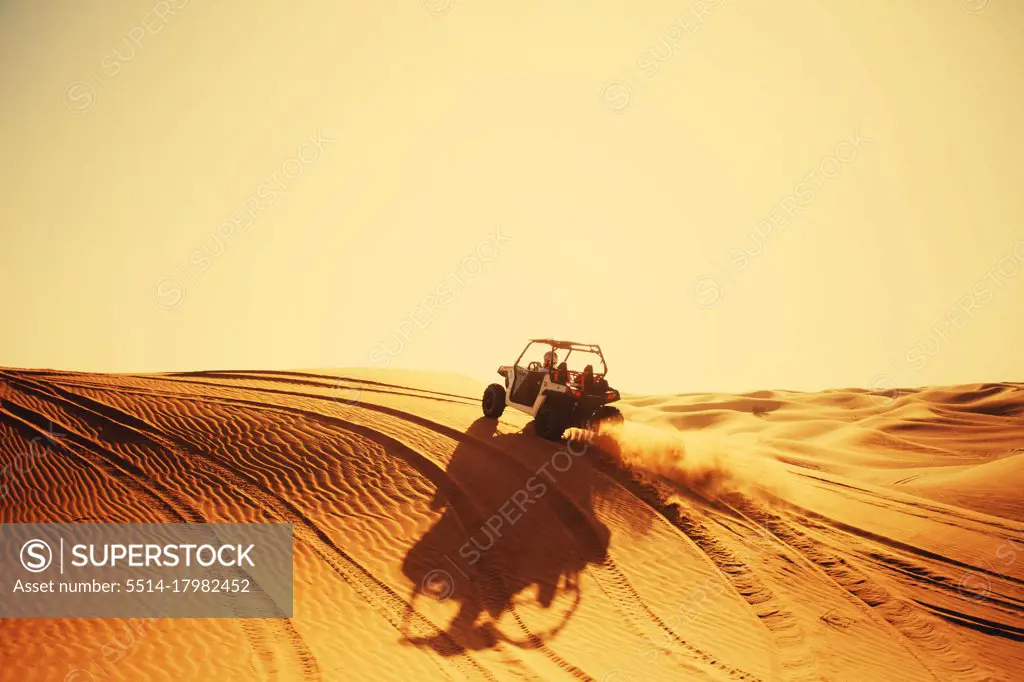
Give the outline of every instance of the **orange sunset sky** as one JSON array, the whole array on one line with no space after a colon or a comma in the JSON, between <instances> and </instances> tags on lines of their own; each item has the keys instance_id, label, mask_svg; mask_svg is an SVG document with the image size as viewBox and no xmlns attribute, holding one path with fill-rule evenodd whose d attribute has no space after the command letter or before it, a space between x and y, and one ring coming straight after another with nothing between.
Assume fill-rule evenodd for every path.
<instances>
[{"instance_id":1,"label":"orange sunset sky","mask_svg":"<svg viewBox=\"0 0 1024 682\"><path fill-rule=\"evenodd\" d=\"M223 2L124 0L116 2L5 2L0 9L0 78L6 97L0 115L3 157L0 253L0 365L98 371L149 371L387 366L455 371L490 381L497 365L513 361L528 337L554 335L603 344L614 384L626 393L942 384L1024 379L1024 194L1021 190L1024 110L1024 4L1008 0L856 1L767 3L750 0L509 2Z\"/></svg>"}]
</instances>

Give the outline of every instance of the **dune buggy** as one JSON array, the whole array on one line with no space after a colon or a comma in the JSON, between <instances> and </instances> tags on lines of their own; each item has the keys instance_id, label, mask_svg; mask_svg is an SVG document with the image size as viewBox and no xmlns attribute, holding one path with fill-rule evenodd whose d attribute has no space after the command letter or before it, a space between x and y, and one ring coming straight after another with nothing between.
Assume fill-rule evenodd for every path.
<instances>
[{"instance_id":1,"label":"dune buggy","mask_svg":"<svg viewBox=\"0 0 1024 682\"><path fill-rule=\"evenodd\" d=\"M504 365L498 368L498 374L504 378L504 384L496 383L489 385L483 394L482 405L484 415L495 420L510 406L534 417L534 425L537 435L550 440L559 440L567 428L576 427L598 430L602 424L620 422L624 419L619 410L610 404L620 398L619 392L609 386L606 377L608 368L599 345L549 339L531 339L513 365ZM569 369L570 359L580 370ZM594 363L599 364L599 371L595 371ZM559 358L559 352L565 352L565 357Z\"/></svg>"}]
</instances>

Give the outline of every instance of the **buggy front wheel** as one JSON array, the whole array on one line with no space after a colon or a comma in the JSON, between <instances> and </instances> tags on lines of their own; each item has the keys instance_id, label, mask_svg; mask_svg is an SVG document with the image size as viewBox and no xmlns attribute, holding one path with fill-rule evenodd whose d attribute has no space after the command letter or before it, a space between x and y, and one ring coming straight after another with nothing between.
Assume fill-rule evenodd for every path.
<instances>
[{"instance_id":1,"label":"buggy front wheel","mask_svg":"<svg viewBox=\"0 0 1024 682\"><path fill-rule=\"evenodd\" d=\"M482 402L482 408L485 416L492 419L497 419L502 415L506 405L505 386L496 383L488 386L483 395Z\"/></svg>"}]
</instances>

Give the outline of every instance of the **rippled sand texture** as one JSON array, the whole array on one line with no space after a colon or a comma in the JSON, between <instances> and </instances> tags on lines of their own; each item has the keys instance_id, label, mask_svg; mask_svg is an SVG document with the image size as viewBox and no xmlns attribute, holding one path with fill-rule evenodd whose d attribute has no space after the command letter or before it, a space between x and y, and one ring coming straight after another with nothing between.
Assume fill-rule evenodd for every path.
<instances>
[{"instance_id":1,"label":"rippled sand texture","mask_svg":"<svg viewBox=\"0 0 1024 682\"><path fill-rule=\"evenodd\" d=\"M481 419L480 386L459 377L407 372L207 372L142 376L10 370L0 372L0 492L0 522L156 522L281 521L295 524L295 617L290 620L0 620L0 680L367 680L484 679L1019 680L1024 658L1024 387L1008 384L971 385L888 394L851 389L821 392L631 397L623 401L627 424L597 437L572 432L571 451L535 437L525 416L508 411L498 423Z\"/></svg>"}]
</instances>

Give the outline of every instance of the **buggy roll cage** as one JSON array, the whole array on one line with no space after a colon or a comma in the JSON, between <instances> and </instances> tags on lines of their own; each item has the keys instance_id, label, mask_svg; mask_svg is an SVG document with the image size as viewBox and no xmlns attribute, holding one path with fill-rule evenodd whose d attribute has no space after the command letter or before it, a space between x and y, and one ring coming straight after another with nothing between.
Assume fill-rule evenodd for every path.
<instances>
[{"instance_id":1,"label":"buggy roll cage","mask_svg":"<svg viewBox=\"0 0 1024 682\"><path fill-rule=\"evenodd\" d=\"M599 345L574 342L570 341L561 341L548 338L530 339L513 366L519 366L520 361L532 344L537 343L550 346L554 350L569 350L562 362L566 362L573 350L593 353L599 356L602 366L602 371L594 373L595 375L606 376L608 369L607 364Z\"/></svg>"}]
</instances>

